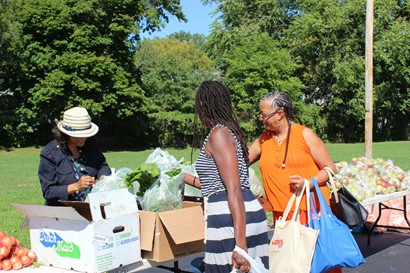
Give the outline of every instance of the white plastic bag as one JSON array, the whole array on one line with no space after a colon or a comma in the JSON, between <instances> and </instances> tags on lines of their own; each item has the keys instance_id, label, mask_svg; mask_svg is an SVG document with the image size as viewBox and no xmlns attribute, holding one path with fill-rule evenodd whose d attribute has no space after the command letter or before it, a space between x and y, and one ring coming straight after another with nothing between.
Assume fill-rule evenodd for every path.
<instances>
[{"instance_id":1,"label":"white plastic bag","mask_svg":"<svg viewBox=\"0 0 410 273\"><path fill-rule=\"evenodd\" d=\"M184 183L184 195L187 196L200 197L202 196L201 191L201 190L197 188L186 183ZM195 163L191 165L181 165L182 174L183 173L184 173L192 175L197 177L198 176L196 171L195 168Z\"/></svg>"},{"instance_id":2,"label":"white plastic bag","mask_svg":"<svg viewBox=\"0 0 410 273\"><path fill-rule=\"evenodd\" d=\"M148 157L145 163L156 163L158 167L161 171L161 173L180 168L180 164L184 161L184 158L182 158L178 161L175 157L169 154L168 151L165 151L159 148L156 148Z\"/></svg>"},{"instance_id":3,"label":"white plastic bag","mask_svg":"<svg viewBox=\"0 0 410 273\"><path fill-rule=\"evenodd\" d=\"M245 251L239 247L237 246L236 245L234 251L236 251L248 261L250 265L250 268L249 273L269 273L269 270L266 269L263 264L260 258L260 257L253 258ZM232 269L231 273L235 273L239 272L238 269Z\"/></svg>"},{"instance_id":4,"label":"white plastic bag","mask_svg":"<svg viewBox=\"0 0 410 273\"><path fill-rule=\"evenodd\" d=\"M253 193L256 198L260 198L260 197L264 196L264 189L259 179L255 173L255 171L250 167L249 166L249 170L250 188L251 192Z\"/></svg>"},{"instance_id":5,"label":"white plastic bag","mask_svg":"<svg viewBox=\"0 0 410 273\"><path fill-rule=\"evenodd\" d=\"M124 167L116 171L113 168L111 175L107 176L106 176L102 179L96 182L91 191L92 192L105 192L122 188L127 188L127 187L125 183L125 177L127 174L132 172L132 170L128 168Z\"/></svg>"},{"instance_id":6,"label":"white plastic bag","mask_svg":"<svg viewBox=\"0 0 410 273\"><path fill-rule=\"evenodd\" d=\"M145 193L143 197L139 197L137 198L141 206L142 210L158 212L171 210L178 209L182 208L182 189L181 185L183 185L183 173L178 174L178 175L171 177L165 173L160 175L160 176L153 184Z\"/></svg>"},{"instance_id":7,"label":"white plastic bag","mask_svg":"<svg viewBox=\"0 0 410 273\"><path fill-rule=\"evenodd\" d=\"M178 209L182 207L182 191L184 184L182 168L181 162L184 162L183 157L178 161L174 156L170 155L167 151L156 148L148 157L145 163L154 163L161 171L159 178L153 182L149 189L147 189L142 197L136 197L143 210L159 212L169 210Z\"/></svg>"}]
</instances>

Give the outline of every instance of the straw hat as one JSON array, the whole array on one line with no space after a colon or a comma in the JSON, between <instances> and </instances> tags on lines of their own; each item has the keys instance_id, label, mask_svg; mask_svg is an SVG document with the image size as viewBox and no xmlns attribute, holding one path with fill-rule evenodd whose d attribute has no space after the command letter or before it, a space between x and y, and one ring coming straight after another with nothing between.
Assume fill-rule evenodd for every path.
<instances>
[{"instance_id":1,"label":"straw hat","mask_svg":"<svg viewBox=\"0 0 410 273\"><path fill-rule=\"evenodd\" d=\"M62 132L70 136L80 138L87 138L93 136L98 132L99 128L97 125L91 122L91 118L88 113L87 109L80 107L75 107L70 109L69 109L64 112L63 119L57 124L57 128Z\"/></svg>"}]
</instances>

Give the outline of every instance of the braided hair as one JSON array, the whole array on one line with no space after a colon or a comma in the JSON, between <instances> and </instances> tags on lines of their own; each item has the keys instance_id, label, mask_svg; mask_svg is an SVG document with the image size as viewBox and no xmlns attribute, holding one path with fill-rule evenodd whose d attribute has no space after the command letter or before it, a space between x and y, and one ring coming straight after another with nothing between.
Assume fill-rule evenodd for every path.
<instances>
[{"instance_id":1,"label":"braided hair","mask_svg":"<svg viewBox=\"0 0 410 273\"><path fill-rule=\"evenodd\" d=\"M286 93L277 91L274 90L265 95L261 98L261 101L270 101L272 109L277 110L281 109L285 112L288 122L291 122L294 117L295 119L293 104L291 99Z\"/></svg>"},{"instance_id":2,"label":"braided hair","mask_svg":"<svg viewBox=\"0 0 410 273\"><path fill-rule=\"evenodd\" d=\"M288 125L288 131L286 141L286 145L284 158L282 164L282 168L285 168L289 145L289 142L291 134L291 123L293 119L294 118L299 119L295 116L294 111L293 104L291 99L286 93L273 90L261 98L261 101L269 101L271 104L272 109L276 111L280 109L281 109L285 112Z\"/></svg>"},{"instance_id":3,"label":"braided hair","mask_svg":"<svg viewBox=\"0 0 410 273\"><path fill-rule=\"evenodd\" d=\"M217 124L221 124L227 127L233 132L240 143L246 164L249 165L249 152L248 152L246 136L240 127L234 114L232 104L230 92L225 85L218 81L204 81L198 89L195 101L195 112L204 126L210 128Z\"/></svg>"}]
</instances>

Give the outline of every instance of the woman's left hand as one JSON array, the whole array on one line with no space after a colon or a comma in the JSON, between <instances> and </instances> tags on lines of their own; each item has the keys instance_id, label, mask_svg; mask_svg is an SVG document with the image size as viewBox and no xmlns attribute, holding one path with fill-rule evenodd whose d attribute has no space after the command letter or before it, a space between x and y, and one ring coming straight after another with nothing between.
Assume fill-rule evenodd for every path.
<instances>
[{"instance_id":1,"label":"woman's left hand","mask_svg":"<svg viewBox=\"0 0 410 273\"><path fill-rule=\"evenodd\" d=\"M235 250L232 254L232 258L233 268L238 269L242 272L248 272L250 269L250 265L246 259L237 252Z\"/></svg>"}]
</instances>

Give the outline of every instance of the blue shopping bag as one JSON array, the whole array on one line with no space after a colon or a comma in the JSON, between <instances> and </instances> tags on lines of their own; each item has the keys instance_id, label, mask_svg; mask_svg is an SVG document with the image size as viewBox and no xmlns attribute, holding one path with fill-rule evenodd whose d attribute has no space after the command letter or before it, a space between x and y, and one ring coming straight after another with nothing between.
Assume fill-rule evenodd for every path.
<instances>
[{"instance_id":1,"label":"blue shopping bag","mask_svg":"<svg viewBox=\"0 0 410 273\"><path fill-rule=\"evenodd\" d=\"M310 224L312 228L319 230L319 234L316 245L312 261L311 269L311 273L323 273L335 268L347 267L354 268L365 262L362 254L348 226L337 218L332 212L323 195L320 190L316 180L314 179L310 179L315 187L315 193L319 199L320 210L318 211L312 195L311 200L312 204Z\"/></svg>"}]
</instances>

